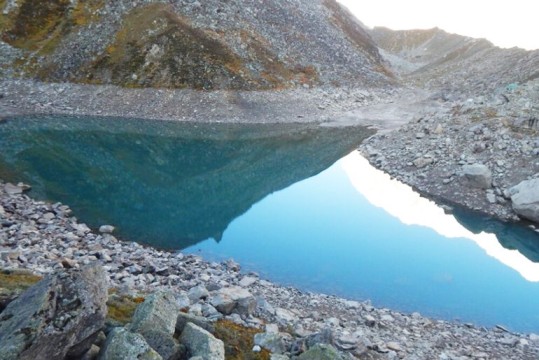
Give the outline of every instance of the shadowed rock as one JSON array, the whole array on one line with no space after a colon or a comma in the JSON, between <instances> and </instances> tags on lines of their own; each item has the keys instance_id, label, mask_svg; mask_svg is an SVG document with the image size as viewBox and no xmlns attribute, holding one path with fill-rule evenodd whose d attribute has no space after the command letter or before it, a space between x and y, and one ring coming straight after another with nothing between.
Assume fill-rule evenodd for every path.
<instances>
[{"instance_id":1,"label":"shadowed rock","mask_svg":"<svg viewBox=\"0 0 539 360\"><path fill-rule=\"evenodd\" d=\"M464 175L472 186L484 189L490 188L492 185L492 176L491 172L488 167L482 164L474 164L472 165L467 165L463 166L463 171Z\"/></svg>"},{"instance_id":2,"label":"shadowed rock","mask_svg":"<svg viewBox=\"0 0 539 360\"><path fill-rule=\"evenodd\" d=\"M143 336L139 334L130 332L124 328L115 328L109 334L98 359L101 360L123 360L128 359L151 360L162 360L162 357L148 345Z\"/></svg>"},{"instance_id":3,"label":"shadowed rock","mask_svg":"<svg viewBox=\"0 0 539 360\"><path fill-rule=\"evenodd\" d=\"M65 357L78 358L88 351L98 333L102 329L106 315L107 283L106 277L102 268L97 266L90 266L78 271L73 270L65 273L59 273L46 278L30 288L7 306L0 316L0 347L2 360L19 359L61 359Z\"/></svg>"},{"instance_id":4,"label":"shadowed rock","mask_svg":"<svg viewBox=\"0 0 539 360\"><path fill-rule=\"evenodd\" d=\"M224 343L205 330L191 323L188 323L181 335L180 340L187 348L191 357L200 356L205 360L224 360L225 352L224 347Z\"/></svg>"}]
</instances>

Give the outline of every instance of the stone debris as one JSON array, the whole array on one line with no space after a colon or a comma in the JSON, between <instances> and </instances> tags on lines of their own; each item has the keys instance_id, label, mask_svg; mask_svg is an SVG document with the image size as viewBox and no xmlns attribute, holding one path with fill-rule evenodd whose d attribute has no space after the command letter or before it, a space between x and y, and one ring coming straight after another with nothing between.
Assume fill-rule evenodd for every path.
<instances>
[{"instance_id":1,"label":"stone debris","mask_svg":"<svg viewBox=\"0 0 539 360\"><path fill-rule=\"evenodd\" d=\"M99 349L99 356L106 359L118 358L117 345L127 352L155 359L183 356L206 356L195 349L204 348L221 356L221 344L208 335L215 331L215 321L227 321L241 326L258 328L261 334L253 336L251 348L258 345L261 350L272 349L274 359L287 359L304 354L318 354L325 357L337 351L340 357L355 356L363 358L391 359L413 355L417 358L456 358L485 353L492 358L515 359L536 359L539 355L539 336L514 333L497 327L489 330L481 327L425 318L418 313L408 314L372 307L368 301L353 301L332 296L303 292L293 288L282 287L250 274L243 274L239 265L233 261L219 263L203 261L199 256L162 251L127 242L121 242L112 235L96 233L70 216L69 208L61 204L51 204L35 201L23 194L7 194L0 182L0 205L4 210L0 232L0 268L16 270L28 269L37 274L80 272L91 264L99 264L107 278L109 287L144 296L145 300L136 311L131 324L123 328L110 328L105 342L96 339L83 347L87 357ZM92 334L107 328L100 326L87 331ZM46 224L36 221L45 215L49 213ZM193 339L197 345L189 345L186 339ZM329 347L320 349L319 344L325 344ZM6 309L0 315L3 320Z\"/></svg>"}]
</instances>

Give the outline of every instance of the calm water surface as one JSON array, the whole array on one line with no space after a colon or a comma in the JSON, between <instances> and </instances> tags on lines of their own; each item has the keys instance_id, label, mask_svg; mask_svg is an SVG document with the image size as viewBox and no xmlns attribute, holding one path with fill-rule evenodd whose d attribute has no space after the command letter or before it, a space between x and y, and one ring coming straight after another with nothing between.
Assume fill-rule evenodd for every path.
<instances>
[{"instance_id":1,"label":"calm water surface","mask_svg":"<svg viewBox=\"0 0 539 360\"><path fill-rule=\"evenodd\" d=\"M95 227L107 223L117 225L119 237L164 248L182 250L217 260L232 258L241 263L244 269L256 271L266 278L303 289L334 294L354 299L371 299L374 305L486 325L502 324L517 331L539 331L539 235L526 227L505 224L457 209L448 216L437 206L373 168L356 152L349 153L371 132L361 128L336 129L307 125L198 125L99 118L19 118L0 123L0 177L9 180L22 180L33 184L33 196L69 204L81 220Z\"/></svg>"}]
</instances>

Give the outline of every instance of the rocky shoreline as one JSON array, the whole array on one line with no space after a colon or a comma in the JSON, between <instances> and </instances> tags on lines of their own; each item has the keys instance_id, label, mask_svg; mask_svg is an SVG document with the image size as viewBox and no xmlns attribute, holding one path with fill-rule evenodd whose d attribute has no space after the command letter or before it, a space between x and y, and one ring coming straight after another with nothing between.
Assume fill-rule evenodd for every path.
<instances>
[{"instance_id":1,"label":"rocky shoreline","mask_svg":"<svg viewBox=\"0 0 539 360\"><path fill-rule=\"evenodd\" d=\"M212 324L225 321L248 329L254 327L256 335L250 335L254 345L242 358L255 358L262 355L273 359L308 358L316 351L336 359L358 358L363 359L536 359L539 355L539 336L535 334L521 334L510 332L502 326L488 329L470 324L463 324L426 318L417 313L406 314L391 310L375 308L368 301L357 302L326 295L303 292L297 289L277 285L260 278L257 274L241 272L240 265L231 260L224 263L207 262L197 256L161 251L134 243L121 241L112 236L113 227L103 226L98 233L78 222L67 205L36 201L24 194L27 187L0 183L0 267L7 273L15 273L23 269L42 276L73 271L97 264L103 269L109 290L114 289L109 299L120 296L147 299L173 294L173 309L183 309L173 314L212 331ZM107 334L126 335L118 323L109 320L102 329ZM100 348L106 349L103 333L92 347L87 359L96 358ZM187 356L183 347L182 356Z\"/></svg>"},{"instance_id":2,"label":"rocky shoreline","mask_svg":"<svg viewBox=\"0 0 539 360\"><path fill-rule=\"evenodd\" d=\"M494 93L489 96L478 96L463 100L445 98L441 93L438 97L439 107L428 114L419 114L394 132L376 134L362 144L360 150L372 165L386 172L397 179L411 186L424 195L450 205L458 205L506 221L519 221L523 219L539 224L539 195L536 184L539 173L538 111L534 106L538 100L539 81L534 80L524 84L506 89L501 93ZM532 185L526 193L516 194L528 185Z\"/></svg>"},{"instance_id":3,"label":"rocky shoreline","mask_svg":"<svg viewBox=\"0 0 539 360\"><path fill-rule=\"evenodd\" d=\"M399 93L400 89L368 88L298 88L279 91L230 91L226 90L206 91L186 89L158 89L150 88L132 89L109 85L96 85L65 83L46 83L37 81L20 79L0 79L0 110L1 118L19 115L59 115L123 117L194 122L252 123L329 122L335 121L345 112L372 104L389 102L392 96Z\"/></svg>"}]
</instances>

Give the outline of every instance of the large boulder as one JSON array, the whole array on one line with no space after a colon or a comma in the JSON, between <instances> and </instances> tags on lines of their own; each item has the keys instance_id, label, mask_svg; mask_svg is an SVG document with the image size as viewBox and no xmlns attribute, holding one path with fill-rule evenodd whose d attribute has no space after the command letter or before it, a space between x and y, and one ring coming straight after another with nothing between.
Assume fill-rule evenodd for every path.
<instances>
[{"instance_id":1,"label":"large boulder","mask_svg":"<svg viewBox=\"0 0 539 360\"><path fill-rule=\"evenodd\" d=\"M85 352L89 350L99 332L103 328L107 310L106 303L108 295L107 278L102 268L98 266L89 266L79 270L74 269L49 276L30 288L7 306L5 310L0 314L0 359L5 360L18 359L22 360L27 359L35 360L46 359L80 358Z\"/></svg>"},{"instance_id":2,"label":"large boulder","mask_svg":"<svg viewBox=\"0 0 539 360\"><path fill-rule=\"evenodd\" d=\"M131 332L124 328L115 328L110 332L98 358L100 360L123 360L128 359L151 360L162 360L162 357L150 347L142 335Z\"/></svg>"},{"instance_id":3,"label":"large boulder","mask_svg":"<svg viewBox=\"0 0 539 360\"><path fill-rule=\"evenodd\" d=\"M224 343L220 340L215 338L212 334L196 325L188 323L185 327L180 337L181 343L185 345L189 352L190 356L194 357L199 356L204 360L224 360L225 356Z\"/></svg>"},{"instance_id":4,"label":"large boulder","mask_svg":"<svg viewBox=\"0 0 539 360\"><path fill-rule=\"evenodd\" d=\"M465 165L463 167L463 172L464 176L468 179L469 183L474 187L485 189L491 188L492 184L492 174L488 167L482 164L475 163L477 164Z\"/></svg>"},{"instance_id":5,"label":"large boulder","mask_svg":"<svg viewBox=\"0 0 539 360\"><path fill-rule=\"evenodd\" d=\"M525 180L513 187L509 191L511 195L512 206L515 212L520 216L535 222L539 222L539 179Z\"/></svg>"},{"instance_id":6,"label":"large boulder","mask_svg":"<svg viewBox=\"0 0 539 360\"><path fill-rule=\"evenodd\" d=\"M149 345L160 354L163 359L176 359L180 357L184 351L178 342L173 337L175 331L177 315L180 309L173 294L169 292L157 292L147 297L143 303L137 307L129 330L141 334Z\"/></svg>"}]
</instances>

